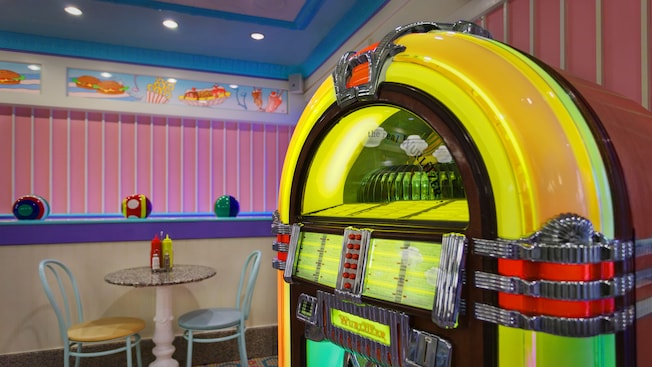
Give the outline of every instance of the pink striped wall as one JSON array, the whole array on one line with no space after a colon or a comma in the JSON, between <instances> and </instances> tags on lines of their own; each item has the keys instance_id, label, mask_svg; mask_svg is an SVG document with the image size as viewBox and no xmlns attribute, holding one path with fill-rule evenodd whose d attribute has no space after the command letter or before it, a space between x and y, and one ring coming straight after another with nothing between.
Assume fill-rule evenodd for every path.
<instances>
[{"instance_id":1,"label":"pink striped wall","mask_svg":"<svg viewBox=\"0 0 652 367\"><path fill-rule=\"evenodd\" d=\"M649 23L652 16L652 0L613 1L609 0L509 0L503 2L476 21L492 33L495 39L532 54L550 65L564 69L582 78L599 84L610 90L638 102L649 109L652 104L652 97L649 92L650 78L652 71L647 58L651 50L649 43L642 46L643 40L642 35L649 35ZM645 14L643 23L641 19L641 13Z\"/></svg>"},{"instance_id":2,"label":"pink striped wall","mask_svg":"<svg viewBox=\"0 0 652 367\"><path fill-rule=\"evenodd\" d=\"M133 193L142 193L150 198L156 213L193 213L212 212L215 199L224 194L231 194L239 200L242 212L274 211L277 205L278 180L293 126L141 115L127 113L72 111L57 109L0 105L0 214L10 214L12 205L17 197L27 194L41 195L49 201L52 213L67 214L92 214L119 213L122 198Z\"/></svg>"}]
</instances>

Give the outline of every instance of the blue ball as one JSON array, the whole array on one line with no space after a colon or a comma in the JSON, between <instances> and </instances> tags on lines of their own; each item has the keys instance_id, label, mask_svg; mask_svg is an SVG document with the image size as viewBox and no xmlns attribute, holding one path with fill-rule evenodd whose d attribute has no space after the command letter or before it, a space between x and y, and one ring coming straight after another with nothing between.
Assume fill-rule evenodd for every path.
<instances>
[{"instance_id":1,"label":"blue ball","mask_svg":"<svg viewBox=\"0 0 652 367\"><path fill-rule=\"evenodd\" d=\"M236 217L239 212L239 204L237 200L233 196L227 195L223 195L217 199L214 205L214 211L217 217Z\"/></svg>"},{"instance_id":2,"label":"blue ball","mask_svg":"<svg viewBox=\"0 0 652 367\"><path fill-rule=\"evenodd\" d=\"M50 212L49 203L43 197L36 195L25 195L18 198L14 203L12 210L15 217L20 220L43 220L47 218Z\"/></svg>"}]
</instances>

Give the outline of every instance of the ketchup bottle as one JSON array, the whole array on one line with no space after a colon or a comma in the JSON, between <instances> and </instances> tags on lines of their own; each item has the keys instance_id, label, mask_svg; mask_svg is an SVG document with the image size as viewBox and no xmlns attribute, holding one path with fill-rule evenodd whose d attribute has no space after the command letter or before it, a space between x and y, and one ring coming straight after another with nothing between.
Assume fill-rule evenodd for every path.
<instances>
[{"instance_id":1,"label":"ketchup bottle","mask_svg":"<svg viewBox=\"0 0 652 367\"><path fill-rule=\"evenodd\" d=\"M162 250L162 243L157 233L151 242L150 259L150 266L153 271L157 271L160 270L160 262Z\"/></svg>"}]
</instances>

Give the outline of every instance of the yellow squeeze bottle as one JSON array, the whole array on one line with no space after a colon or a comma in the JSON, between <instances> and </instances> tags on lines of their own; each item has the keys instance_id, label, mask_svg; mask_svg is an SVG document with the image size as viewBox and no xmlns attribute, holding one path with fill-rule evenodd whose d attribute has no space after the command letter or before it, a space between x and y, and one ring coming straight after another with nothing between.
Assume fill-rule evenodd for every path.
<instances>
[{"instance_id":1,"label":"yellow squeeze bottle","mask_svg":"<svg viewBox=\"0 0 652 367\"><path fill-rule=\"evenodd\" d=\"M168 255L169 259L169 266L170 270L172 268L174 263L173 260L173 250L172 241L168 234L167 233L165 238L162 242L162 250L163 256Z\"/></svg>"}]
</instances>

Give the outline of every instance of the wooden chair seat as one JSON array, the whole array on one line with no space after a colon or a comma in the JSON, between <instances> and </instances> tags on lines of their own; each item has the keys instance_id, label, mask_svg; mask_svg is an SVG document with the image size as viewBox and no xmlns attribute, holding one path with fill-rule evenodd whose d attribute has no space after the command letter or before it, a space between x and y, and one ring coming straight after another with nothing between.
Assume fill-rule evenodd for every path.
<instances>
[{"instance_id":1,"label":"wooden chair seat","mask_svg":"<svg viewBox=\"0 0 652 367\"><path fill-rule=\"evenodd\" d=\"M67 330L68 337L71 341L86 342L96 342L107 341L124 337L138 333L145 328L145 323L142 319L127 317L111 317L109 318L103 318L73 325Z\"/></svg>"}]
</instances>

